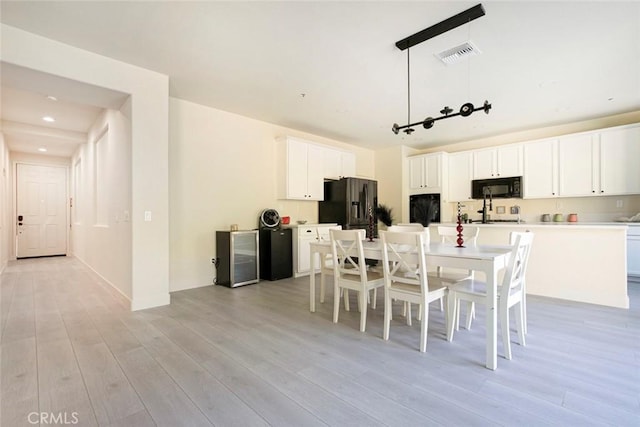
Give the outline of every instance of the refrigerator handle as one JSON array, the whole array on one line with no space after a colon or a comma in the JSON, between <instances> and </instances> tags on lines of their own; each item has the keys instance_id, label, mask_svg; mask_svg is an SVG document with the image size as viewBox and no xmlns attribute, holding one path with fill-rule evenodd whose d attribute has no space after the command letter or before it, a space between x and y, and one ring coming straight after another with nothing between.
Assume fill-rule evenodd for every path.
<instances>
[{"instance_id":1,"label":"refrigerator handle","mask_svg":"<svg viewBox=\"0 0 640 427\"><path fill-rule=\"evenodd\" d=\"M363 191L365 198L365 202L366 210L365 215L368 222L369 209L371 208L369 201L368 184L365 183L363 186Z\"/></svg>"},{"instance_id":2,"label":"refrigerator handle","mask_svg":"<svg viewBox=\"0 0 640 427\"><path fill-rule=\"evenodd\" d=\"M356 218L359 218L360 214L359 209L360 209L360 205L359 201L352 201L351 204L351 216L352 220L351 221Z\"/></svg>"}]
</instances>

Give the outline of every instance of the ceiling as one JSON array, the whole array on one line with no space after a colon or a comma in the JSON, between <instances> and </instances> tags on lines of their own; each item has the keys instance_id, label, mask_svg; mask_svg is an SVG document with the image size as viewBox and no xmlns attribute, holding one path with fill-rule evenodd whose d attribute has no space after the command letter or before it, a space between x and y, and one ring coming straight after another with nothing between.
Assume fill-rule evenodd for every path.
<instances>
[{"instance_id":1,"label":"ceiling","mask_svg":"<svg viewBox=\"0 0 640 427\"><path fill-rule=\"evenodd\" d=\"M0 18L2 23L170 76L170 96L372 149L398 145L424 148L640 110L640 2L493 2L482 2L487 15L411 48L411 123L440 115L440 110L449 105L456 113L468 101L479 107L487 99L493 107L488 115L481 112L436 122L432 129L417 128L412 135L392 133L392 123L407 124L407 52L396 49L395 42L477 4L463 1L378 1L374 2L324 1L273 2L269 1L139 2L90 1L86 2L1 1ZM4 73L9 64L2 64L2 120L40 127L42 111L63 108L78 121L58 120L53 126L68 132L84 132L107 102L67 98L68 86L51 84L49 90L57 89L57 104L46 99L43 87L25 77L18 85ZM471 40L482 53L448 66L433 55ZM8 137L10 144L20 145L20 138ZM121 103L127 94L111 94Z\"/></svg>"}]
</instances>

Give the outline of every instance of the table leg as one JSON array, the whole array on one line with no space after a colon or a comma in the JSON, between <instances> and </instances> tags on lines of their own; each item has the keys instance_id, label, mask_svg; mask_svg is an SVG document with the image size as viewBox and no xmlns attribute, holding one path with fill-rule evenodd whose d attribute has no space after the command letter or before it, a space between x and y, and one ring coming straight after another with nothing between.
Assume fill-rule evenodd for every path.
<instances>
[{"instance_id":1,"label":"table leg","mask_svg":"<svg viewBox=\"0 0 640 427\"><path fill-rule=\"evenodd\" d=\"M497 280L497 270L492 261L486 272L487 284L487 300L486 323L486 367L494 371L497 367Z\"/></svg>"},{"instance_id":2,"label":"table leg","mask_svg":"<svg viewBox=\"0 0 640 427\"><path fill-rule=\"evenodd\" d=\"M309 277L310 293L310 311L315 313L315 271L316 267L315 265L316 255L315 257L316 252L311 247L310 254L310 273Z\"/></svg>"}]
</instances>

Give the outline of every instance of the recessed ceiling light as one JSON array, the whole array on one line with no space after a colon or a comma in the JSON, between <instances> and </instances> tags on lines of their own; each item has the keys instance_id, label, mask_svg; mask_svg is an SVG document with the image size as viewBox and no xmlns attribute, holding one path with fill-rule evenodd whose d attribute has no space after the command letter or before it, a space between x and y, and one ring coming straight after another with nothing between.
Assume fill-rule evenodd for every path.
<instances>
[{"instance_id":1,"label":"recessed ceiling light","mask_svg":"<svg viewBox=\"0 0 640 427\"><path fill-rule=\"evenodd\" d=\"M43 147L41 147L37 149L39 150L37 151L43 152L47 152L47 149Z\"/></svg>"},{"instance_id":2,"label":"recessed ceiling light","mask_svg":"<svg viewBox=\"0 0 640 427\"><path fill-rule=\"evenodd\" d=\"M46 116L42 117L42 120L48 122L55 122L55 119L53 117L49 116Z\"/></svg>"},{"instance_id":3,"label":"recessed ceiling light","mask_svg":"<svg viewBox=\"0 0 640 427\"><path fill-rule=\"evenodd\" d=\"M47 95L46 97L47 99L52 101L56 101L58 100L57 97L51 95Z\"/></svg>"}]
</instances>

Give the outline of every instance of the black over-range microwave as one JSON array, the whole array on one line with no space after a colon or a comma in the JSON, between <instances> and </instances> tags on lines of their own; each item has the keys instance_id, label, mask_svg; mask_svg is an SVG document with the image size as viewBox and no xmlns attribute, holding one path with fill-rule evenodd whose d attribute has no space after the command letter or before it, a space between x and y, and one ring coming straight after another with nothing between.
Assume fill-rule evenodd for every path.
<instances>
[{"instance_id":1,"label":"black over-range microwave","mask_svg":"<svg viewBox=\"0 0 640 427\"><path fill-rule=\"evenodd\" d=\"M508 177L504 178L499 178L476 180L472 180L472 199L497 198L522 198L522 177Z\"/></svg>"}]
</instances>

